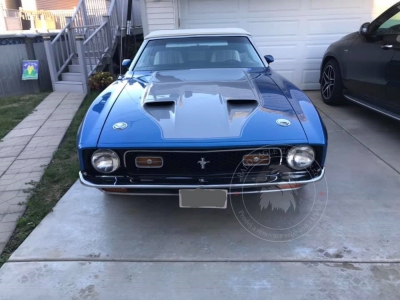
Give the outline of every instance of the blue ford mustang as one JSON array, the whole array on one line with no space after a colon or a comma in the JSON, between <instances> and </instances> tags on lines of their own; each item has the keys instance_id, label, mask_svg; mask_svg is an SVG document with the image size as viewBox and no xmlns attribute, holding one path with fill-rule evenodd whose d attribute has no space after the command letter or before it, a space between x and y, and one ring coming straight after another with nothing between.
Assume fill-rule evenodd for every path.
<instances>
[{"instance_id":1,"label":"blue ford mustang","mask_svg":"<svg viewBox=\"0 0 400 300\"><path fill-rule=\"evenodd\" d=\"M124 60L124 64L130 64L128 72L99 95L90 108L78 132L77 144L80 162L80 180L84 185L101 189L107 193L145 195L177 195L186 190L222 190L227 195L235 193L256 193L297 189L308 183L320 180L324 174L324 165L327 149L327 135L325 127L314 105L302 91L270 68L274 57L268 55L263 57L255 46L249 33L241 29L209 29L205 30L178 30L154 32L147 36L132 62Z\"/></svg>"}]
</instances>

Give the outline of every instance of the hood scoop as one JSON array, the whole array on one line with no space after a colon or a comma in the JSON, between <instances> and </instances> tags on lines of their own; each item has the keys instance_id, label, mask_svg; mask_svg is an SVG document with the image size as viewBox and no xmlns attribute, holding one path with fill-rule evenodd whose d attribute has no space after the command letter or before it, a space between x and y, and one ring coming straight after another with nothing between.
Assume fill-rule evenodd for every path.
<instances>
[{"instance_id":1,"label":"hood scoop","mask_svg":"<svg viewBox=\"0 0 400 300\"><path fill-rule=\"evenodd\" d=\"M144 107L167 107L175 104L175 101L173 100L166 99L164 100L156 101L152 101L146 102L144 103Z\"/></svg>"},{"instance_id":2,"label":"hood scoop","mask_svg":"<svg viewBox=\"0 0 400 300\"><path fill-rule=\"evenodd\" d=\"M257 100L249 99L230 99L225 102L227 102L227 106L229 117L229 121L231 122L236 118L246 118L250 116L253 112L259 105L259 103Z\"/></svg>"},{"instance_id":3,"label":"hood scoop","mask_svg":"<svg viewBox=\"0 0 400 300\"><path fill-rule=\"evenodd\" d=\"M259 104L259 102L257 100L253 99L228 99L227 102L228 105L238 105L243 106L241 105L250 106L258 106Z\"/></svg>"},{"instance_id":4,"label":"hood scoop","mask_svg":"<svg viewBox=\"0 0 400 300\"><path fill-rule=\"evenodd\" d=\"M173 93L168 92L170 91L164 91L160 93L159 89L152 83L149 83L144 91L144 93L142 99L142 103L143 107L160 107L169 106L175 104L179 97L179 94Z\"/></svg>"}]
</instances>

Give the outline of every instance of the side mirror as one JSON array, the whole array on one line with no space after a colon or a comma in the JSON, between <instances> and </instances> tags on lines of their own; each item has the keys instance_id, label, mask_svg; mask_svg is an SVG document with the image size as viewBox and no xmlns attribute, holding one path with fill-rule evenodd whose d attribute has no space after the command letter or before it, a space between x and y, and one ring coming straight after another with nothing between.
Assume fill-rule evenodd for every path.
<instances>
[{"instance_id":1,"label":"side mirror","mask_svg":"<svg viewBox=\"0 0 400 300\"><path fill-rule=\"evenodd\" d=\"M369 34L369 29L370 23L368 22L363 24L362 24L359 31L359 34L363 36L368 36Z\"/></svg>"},{"instance_id":2,"label":"side mirror","mask_svg":"<svg viewBox=\"0 0 400 300\"><path fill-rule=\"evenodd\" d=\"M265 55L264 57L268 63L269 64L273 62L274 62L274 57L271 55Z\"/></svg>"},{"instance_id":3,"label":"side mirror","mask_svg":"<svg viewBox=\"0 0 400 300\"><path fill-rule=\"evenodd\" d=\"M124 59L122 62L122 66L125 67L129 67L132 61L131 59Z\"/></svg>"}]
</instances>

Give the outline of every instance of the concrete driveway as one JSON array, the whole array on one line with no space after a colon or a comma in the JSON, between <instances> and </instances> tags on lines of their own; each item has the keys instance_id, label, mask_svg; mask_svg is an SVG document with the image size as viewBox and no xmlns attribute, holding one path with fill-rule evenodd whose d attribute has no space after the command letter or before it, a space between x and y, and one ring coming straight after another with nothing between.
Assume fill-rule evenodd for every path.
<instances>
[{"instance_id":1,"label":"concrete driveway","mask_svg":"<svg viewBox=\"0 0 400 300\"><path fill-rule=\"evenodd\" d=\"M398 157L400 142L399 123L358 106L350 104L340 107L329 107L323 104L317 92L309 92L310 96L319 108L329 131L329 148L326 179L317 185L308 186L296 194L270 194L260 202L260 196L253 196L246 200L247 209L254 212L252 222L273 232L295 228L299 222L308 218L314 221L311 227L290 239L269 241L273 236L264 239L251 231L235 209L242 199L232 198L233 207L223 210L201 210L179 209L177 198L151 197L153 198L107 196L96 190L83 187L77 182L2 268L0 272L0 299L227 299L398 299L400 294L400 195L400 161ZM313 207L319 207L320 216L309 217Z\"/></svg>"}]
</instances>

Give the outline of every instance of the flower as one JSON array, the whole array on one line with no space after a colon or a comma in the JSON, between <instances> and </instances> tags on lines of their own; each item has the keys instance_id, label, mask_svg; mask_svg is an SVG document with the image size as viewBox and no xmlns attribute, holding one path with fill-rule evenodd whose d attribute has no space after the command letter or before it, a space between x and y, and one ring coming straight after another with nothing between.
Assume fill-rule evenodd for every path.
<instances>
[{"instance_id":1,"label":"flower","mask_svg":"<svg viewBox=\"0 0 400 300\"><path fill-rule=\"evenodd\" d=\"M98 73L94 73L89 79L89 85L91 89L102 91L114 81L114 78L111 73L107 72L96 72Z\"/></svg>"}]
</instances>

